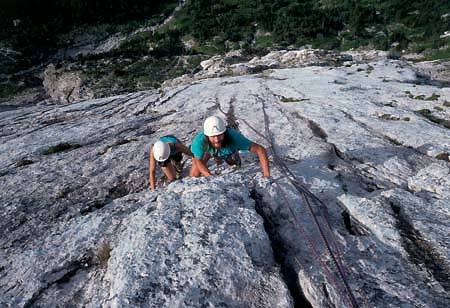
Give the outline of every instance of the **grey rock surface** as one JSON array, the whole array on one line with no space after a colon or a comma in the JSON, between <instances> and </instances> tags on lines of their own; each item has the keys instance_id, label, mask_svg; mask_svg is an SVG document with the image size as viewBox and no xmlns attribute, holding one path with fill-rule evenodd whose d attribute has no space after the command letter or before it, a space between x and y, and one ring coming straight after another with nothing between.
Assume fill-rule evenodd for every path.
<instances>
[{"instance_id":1,"label":"grey rock surface","mask_svg":"<svg viewBox=\"0 0 450 308\"><path fill-rule=\"evenodd\" d=\"M62 106L47 102L0 112L0 304L9 307L56 306L121 307L125 306L162 307L184 306L193 307L285 307L310 305L314 307L351 307L350 295L323 238L328 240L334 256L340 255L348 287L361 307L448 307L450 302L449 207L450 203L449 172L450 129L446 124L450 111L445 102L450 101L450 89L424 82L411 64L400 60L378 59L368 63L349 62L346 66L313 66L266 70L259 74L206 79L156 92L140 92L103 99L81 101ZM184 178L154 192L148 191L148 152L150 144L169 132L188 145L207 116L223 113L250 139L269 148L273 180L262 179L257 157L250 153L242 152L243 168L211 167L217 175L204 179ZM302 196L296 188L302 183L324 203ZM187 159L185 176L190 163Z\"/></svg>"},{"instance_id":2,"label":"grey rock surface","mask_svg":"<svg viewBox=\"0 0 450 308\"><path fill-rule=\"evenodd\" d=\"M84 99L92 99L94 96L93 92L84 84L84 78L81 72L77 71L71 71L57 70L54 64L50 64L43 73L43 85L46 92L51 98L57 102L66 103L70 103Z\"/></svg>"},{"instance_id":3,"label":"grey rock surface","mask_svg":"<svg viewBox=\"0 0 450 308\"><path fill-rule=\"evenodd\" d=\"M447 85L447 87L450 82L450 62L443 60L437 60L435 61L426 61L417 63L418 72L427 78L438 81Z\"/></svg>"}]
</instances>

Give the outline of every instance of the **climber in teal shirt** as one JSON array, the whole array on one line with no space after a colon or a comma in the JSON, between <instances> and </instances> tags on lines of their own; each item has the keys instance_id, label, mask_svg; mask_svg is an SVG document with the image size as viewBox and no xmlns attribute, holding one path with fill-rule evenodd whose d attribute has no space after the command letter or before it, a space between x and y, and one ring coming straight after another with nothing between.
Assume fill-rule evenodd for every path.
<instances>
[{"instance_id":1,"label":"climber in teal shirt","mask_svg":"<svg viewBox=\"0 0 450 308\"><path fill-rule=\"evenodd\" d=\"M191 151L193 154L193 160L190 175L196 177L202 175L210 177L211 173L205 163L213 156L218 164L225 160L230 165L236 165L240 166L241 163L238 151L248 151L256 153L258 155L263 173L265 177L270 177L269 164L265 148L258 144L254 143L232 128L226 128L224 121L220 117L212 116L205 120L204 125L204 130L196 135L193 140L191 147Z\"/></svg>"}]
</instances>

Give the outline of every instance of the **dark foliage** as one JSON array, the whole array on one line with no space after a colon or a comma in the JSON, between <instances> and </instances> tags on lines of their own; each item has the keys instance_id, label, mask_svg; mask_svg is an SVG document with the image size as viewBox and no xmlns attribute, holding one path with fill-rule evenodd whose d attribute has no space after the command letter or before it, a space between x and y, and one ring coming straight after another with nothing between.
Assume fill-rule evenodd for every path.
<instances>
[{"instance_id":1,"label":"dark foliage","mask_svg":"<svg viewBox=\"0 0 450 308\"><path fill-rule=\"evenodd\" d=\"M23 54L23 59L32 62L38 61L47 55L49 50L56 46L58 35L65 33L78 26L87 25L110 24L118 24L136 20L144 20L154 15L171 13L165 8L178 1L147 0L57 0L1 0L0 5L0 26L3 30L0 34L0 40L10 40L15 48ZM14 20L20 20L20 24L14 25Z\"/></svg>"},{"instance_id":2,"label":"dark foliage","mask_svg":"<svg viewBox=\"0 0 450 308\"><path fill-rule=\"evenodd\" d=\"M323 42L327 43L332 42L335 47L356 47L370 43L378 48L389 49L392 43L397 42L398 48L405 48L413 41L418 42L429 41L432 45L441 44L436 41L439 35L450 28L450 18L442 18L443 14L450 12L450 2L442 0L419 1L385 0L384 1L366 0L267 0L246 1L226 0L219 1L204 0L190 0L184 20L182 31L192 35L201 41L207 41L217 37L232 41L253 39L256 28L272 32L275 43L283 45L300 45L308 43Z\"/></svg>"},{"instance_id":3,"label":"dark foliage","mask_svg":"<svg viewBox=\"0 0 450 308\"><path fill-rule=\"evenodd\" d=\"M449 39L443 39L439 36L450 29L450 17L442 17L450 11L450 2L446 0L407 0L254 0L250 1L234 0L188 0L183 10L177 14L175 20L161 31L131 37L118 51L114 51L114 56L139 57L146 55L158 58L186 53L180 40L185 36L193 37L199 43L191 53L208 54L220 53L237 47L257 53L258 48L300 46L311 43L314 47L332 49L345 49L364 46L387 50L391 49L399 51L405 49L415 52L431 50L436 52L430 58L449 57L449 48L441 48L449 45ZM118 31L118 25L130 26L130 30L141 24L152 20L156 23L172 12L179 0L23 0L1 0L0 5L0 40L8 42L20 55L19 61L11 61L11 57L0 56L0 65L3 73L10 73L37 63L44 62L48 55L63 44L69 45L75 43L69 39L60 39L69 31L89 26L110 25L104 30L105 36ZM4 88L0 92L13 92L14 88Z\"/></svg>"}]
</instances>

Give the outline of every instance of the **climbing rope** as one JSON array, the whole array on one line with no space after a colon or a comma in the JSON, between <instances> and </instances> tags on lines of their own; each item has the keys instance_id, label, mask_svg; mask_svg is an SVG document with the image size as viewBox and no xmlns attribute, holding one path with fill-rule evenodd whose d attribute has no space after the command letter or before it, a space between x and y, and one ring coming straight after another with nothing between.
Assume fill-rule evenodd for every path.
<instances>
[{"instance_id":1,"label":"climbing rope","mask_svg":"<svg viewBox=\"0 0 450 308\"><path fill-rule=\"evenodd\" d=\"M228 119L231 115L233 124L237 129L236 120L238 120L246 125L259 136L265 140L269 144L269 148L273 155L273 163L286 178L289 182L299 193L313 219L314 223L318 230L321 238L338 272L338 276L343 284L345 290L339 285L326 264L322 260L312 238L304 230L299 221L279 183L275 181L275 185L288 206L288 208L296 223L300 235L305 238L314 254L316 259L320 260L328 278L334 284L341 294L350 307L359 307L355 297L347 281L341 256L334 234L329 223L327 207L320 199L311 192L301 183L297 179L295 175L285 164L276 151L274 145L269 128L269 122L264 101L259 96L255 96L257 101L261 102L264 119L265 134L261 133L243 119L237 119L234 115L234 108L229 112L225 113L220 107L220 105L217 101L218 108ZM323 218L325 221L325 225L331 235L331 242L327 239L324 228L321 225L317 216L314 212L310 199L314 202L318 203L323 210ZM232 97L232 103L236 99ZM343 296L344 292L348 296Z\"/></svg>"}]
</instances>

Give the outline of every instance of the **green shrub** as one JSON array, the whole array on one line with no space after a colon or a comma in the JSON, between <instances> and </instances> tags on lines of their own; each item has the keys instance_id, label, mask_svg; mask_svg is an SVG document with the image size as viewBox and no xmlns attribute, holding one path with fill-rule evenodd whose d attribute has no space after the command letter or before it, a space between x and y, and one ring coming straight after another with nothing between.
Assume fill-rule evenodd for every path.
<instances>
[{"instance_id":1,"label":"green shrub","mask_svg":"<svg viewBox=\"0 0 450 308\"><path fill-rule=\"evenodd\" d=\"M425 99L425 100L430 101L434 101L439 100L437 99L441 96L439 95L438 95L434 93L433 94L426 98Z\"/></svg>"},{"instance_id":2,"label":"green shrub","mask_svg":"<svg viewBox=\"0 0 450 308\"><path fill-rule=\"evenodd\" d=\"M16 167L19 167L17 168L21 167L35 163L31 160L25 159L21 159L23 160L19 160L16 164Z\"/></svg>"},{"instance_id":3,"label":"green shrub","mask_svg":"<svg viewBox=\"0 0 450 308\"><path fill-rule=\"evenodd\" d=\"M448 48L439 49L435 50L437 49L430 50L426 52L424 59L425 60L431 61L441 59L450 59L450 47L446 47Z\"/></svg>"},{"instance_id":4,"label":"green shrub","mask_svg":"<svg viewBox=\"0 0 450 308\"><path fill-rule=\"evenodd\" d=\"M7 84L0 84L0 99L5 99L20 92L22 90L21 87L18 86L10 83L5 83Z\"/></svg>"},{"instance_id":5,"label":"green shrub","mask_svg":"<svg viewBox=\"0 0 450 308\"><path fill-rule=\"evenodd\" d=\"M420 114L429 120L434 123L439 124L445 127L446 128L450 129L450 120L443 119L436 116L428 109L422 109L415 111L419 114Z\"/></svg>"},{"instance_id":6,"label":"green shrub","mask_svg":"<svg viewBox=\"0 0 450 308\"><path fill-rule=\"evenodd\" d=\"M51 146L46 149L41 153L44 155L49 155L60 152L69 150L76 149L81 147L81 145L77 144L64 143L60 143L55 146Z\"/></svg>"},{"instance_id":7,"label":"green shrub","mask_svg":"<svg viewBox=\"0 0 450 308\"><path fill-rule=\"evenodd\" d=\"M434 157L439 160L449 161L450 163L450 154L446 152L442 153L440 153Z\"/></svg>"}]
</instances>

